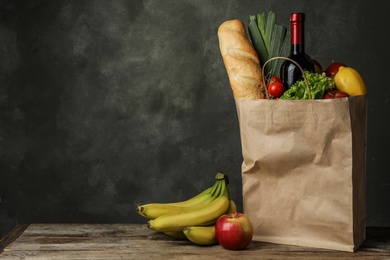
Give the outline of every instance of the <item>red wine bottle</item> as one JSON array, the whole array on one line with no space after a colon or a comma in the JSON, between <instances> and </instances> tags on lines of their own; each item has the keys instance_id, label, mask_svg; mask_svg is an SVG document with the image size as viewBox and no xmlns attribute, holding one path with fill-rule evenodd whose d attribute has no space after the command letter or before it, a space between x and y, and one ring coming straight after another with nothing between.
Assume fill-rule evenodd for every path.
<instances>
[{"instance_id":1,"label":"red wine bottle","mask_svg":"<svg viewBox=\"0 0 390 260\"><path fill-rule=\"evenodd\" d=\"M295 61L301 66L303 70L314 72L314 66L312 62L310 57L305 53L304 36L304 25L305 15L302 13L293 13L290 15L291 31L291 52L289 58ZM286 60L283 64L281 68L281 77L285 90L289 89L295 82L302 79L302 74L300 68L290 61Z\"/></svg>"}]
</instances>

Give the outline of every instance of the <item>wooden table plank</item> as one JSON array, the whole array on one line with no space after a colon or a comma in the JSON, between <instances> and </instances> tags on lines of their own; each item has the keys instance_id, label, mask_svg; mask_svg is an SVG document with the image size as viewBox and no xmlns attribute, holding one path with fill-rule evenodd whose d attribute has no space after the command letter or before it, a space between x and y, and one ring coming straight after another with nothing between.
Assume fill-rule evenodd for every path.
<instances>
[{"instance_id":1,"label":"wooden table plank","mask_svg":"<svg viewBox=\"0 0 390 260\"><path fill-rule=\"evenodd\" d=\"M0 240L0 253L10 244L16 240L25 230L28 226L29 225L18 225L14 228Z\"/></svg>"},{"instance_id":2,"label":"wooden table plank","mask_svg":"<svg viewBox=\"0 0 390 260\"><path fill-rule=\"evenodd\" d=\"M367 239L358 251L354 253L309 248L285 245L277 245L269 243L252 242L246 250L236 251L225 250L219 245L207 247L194 245L189 241L175 240L149 229L145 225L135 224L30 224L14 242L8 245L0 255L0 259L120 259L230 259L351 259L390 259L390 228L373 228L367 230Z\"/></svg>"}]
</instances>

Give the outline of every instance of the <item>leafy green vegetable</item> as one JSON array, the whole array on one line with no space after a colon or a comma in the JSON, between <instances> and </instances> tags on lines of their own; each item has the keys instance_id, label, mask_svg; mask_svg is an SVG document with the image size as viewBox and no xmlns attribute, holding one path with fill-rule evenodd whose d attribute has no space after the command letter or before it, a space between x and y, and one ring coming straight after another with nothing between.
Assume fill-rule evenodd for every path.
<instances>
[{"instance_id":1,"label":"leafy green vegetable","mask_svg":"<svg viewBox=\"0 0 390 260\"><path fill-rule=\"evenodd\" d=\"M265 35L266 34L265 31L266 20L265 13L263 12L258 14L254 17L257 19L257 24L259 31L260 31L261 35ZM268 49L267 52L268 54Z\"/></svg>"},{"instance_id":2,"label":"leafy green vegetable","mask_svg":"<svg viewBox=\"0 0 390 260\"><path fill-rule=\"evenodd\" d=\"M271 11L270 13L269 11L267 18L267 22L265 25L265 33L263 36L265 39L265 43L269 54L271 51L271 42L272 36L276 22L276 15Z\"/></svg>"},{"instance_id":3,"label":"leafy green vegetable","mask_svg":"<svg viewBox=\"0 0 390 260\"><path fill-rule=\"evenodd\" d=\"M312 98L313 99L322 99L325 92L329 90L334 88L334 81L330 78L317 73L313 73L305 70L305 75L308 82ZM287 90L284 93L280 98L286 100L305 100L309 99L309 92L308 94L306 83L304 79L303 79L296 82Z\"/></svg>"},{"instance_id":4,"label":"leafy green vegetable","mask_svg":"<svg viewBox=\"0 0 390 260\"><path fill-rule=\"evenodd\" d=\"M250 15L248 29L252 43L260 59L261 65L271 58L280 56L285 57L289 56L290 52L290 32L282 25L276 23L276 14L270 11L266 17L264 12L254 15ZM280 59L270 62L264 69L265 75L269 78L272 76L280 77L280 68L285 60Z\"/></svg>"},{"instance_id":5,"label":"leafy green vegetable","mask_svg":"<svg viewBox=\"0 0 390 260\"><path fill-rule=\"evenodd\" d=\"M282 44L278 55L276 56L279 56L288 57L290 53L291 49L291 35L290 31L286 30L286 33ZM280 71L281 66L282 66L285 61L284 59L278 59L277 62L277 64L274 69L279 71L279 77L281 76ZM278 74L274 75L277 76L278 76Z\"/></svg>"},{"instance_id":6,"label":"leafy green vegetable","mask_svg":"<svg viewBox=\"0 0 390 260\"><path fill-rule=\"evenodd\" d=\"M274 28L271 37L269 54L269 58L275 57L279 56L283 43L284 42L280 39L285 37L287 29L284 26L276 24L272 27ZM275 60L270 62L270 66L269 71L272 72L273 76L281 77L280 76L280 66L278 66L280 60L281 61L285 61L281 59L279 60ZM290 49L289 48L288 53L290 53Z\"/></svg>"},{"instance_id":7,"label":"leafy green vegetable","mask_svg":"<svg viewBox=\"0 0 390 260\"><path fill-rule=\"evenodd\" d=\"M257 21L255 15L251 15L248 27L249 34L252 41L254 47L261 61L264 61L268 59L268 52L266 48L264 40L262 37L261 32L258 27Z\"/></svg>"}]
</instances>

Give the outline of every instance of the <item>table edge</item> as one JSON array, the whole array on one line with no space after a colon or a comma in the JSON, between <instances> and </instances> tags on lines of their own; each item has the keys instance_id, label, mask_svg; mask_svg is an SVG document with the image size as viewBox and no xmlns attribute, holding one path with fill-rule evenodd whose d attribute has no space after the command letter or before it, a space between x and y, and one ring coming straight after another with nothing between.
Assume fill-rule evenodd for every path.
<instances>
[{"instance_id":1,"label":"table edge","mask_svg":"<svg viewBox=\"0 0 390 260\"><path fill-rule=\"evenodd\" d=\"M18 224L0 240L0 255L4 250L5 248L16 240L26 229L29 225L30 224Z\"/></svg>"}]
</instances>

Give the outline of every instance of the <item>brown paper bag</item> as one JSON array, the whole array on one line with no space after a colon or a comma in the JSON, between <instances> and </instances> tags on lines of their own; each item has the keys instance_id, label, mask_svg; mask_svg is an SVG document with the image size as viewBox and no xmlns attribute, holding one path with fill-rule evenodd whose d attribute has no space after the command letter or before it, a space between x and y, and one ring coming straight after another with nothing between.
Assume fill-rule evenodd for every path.
<instances>
[{"instance_id":1,"label":"brown paper bag","mask_svg":"<svg viewBox=\"0 0 390 260\"><path fill-rule=\"evenodd\" d=\"M365 239L365 221L366 217L365 194L366 144L366 95L346 98L327 100L235 100L239 120L243 159L242 170L243 198L243 210L253 223L254 229L254 240L259 241L347 251L355 251Z\"/></svg>"}]
</instances>

